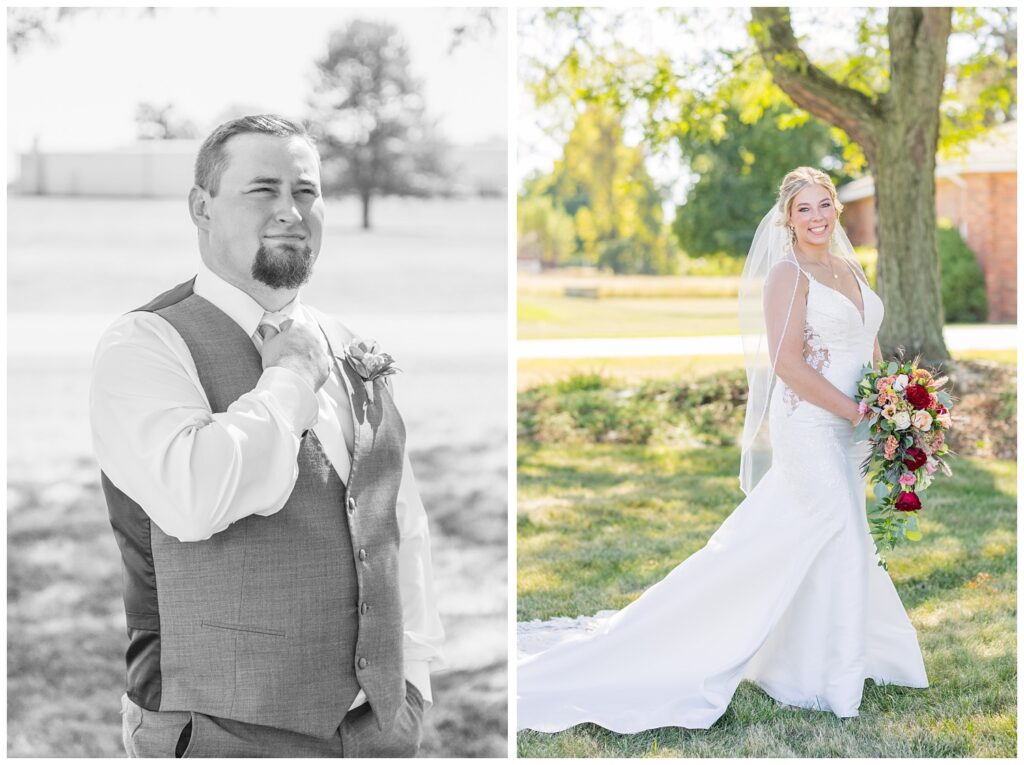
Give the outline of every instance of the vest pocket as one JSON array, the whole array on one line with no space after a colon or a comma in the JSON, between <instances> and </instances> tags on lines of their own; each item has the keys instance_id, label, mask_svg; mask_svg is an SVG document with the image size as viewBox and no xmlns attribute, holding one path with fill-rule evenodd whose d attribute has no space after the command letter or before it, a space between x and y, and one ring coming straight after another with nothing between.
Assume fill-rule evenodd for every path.
<instances>
[{"instance_id":1,"label":"vest pocket","mask_svg":"<svg viewBox=\"0 0 1024 765\"><path fill-rule=\"evenodd\" d=\"M181 732L175 750L175 758L181 758L186 756L193 743L194 737L194 726L191 718Z\"/></svg>"},{"instance_id":2,"label":"vest pocket","mask_svg":"<svg viewBox=\"0 0 1024 765\"><path fill-rule=\"evenodd\" d=\"M201 627L212 629L258 634L273 637L286 637L286 631L254 626L232 624L206 621L201 622Z\"/></svg>"}]
</instances>

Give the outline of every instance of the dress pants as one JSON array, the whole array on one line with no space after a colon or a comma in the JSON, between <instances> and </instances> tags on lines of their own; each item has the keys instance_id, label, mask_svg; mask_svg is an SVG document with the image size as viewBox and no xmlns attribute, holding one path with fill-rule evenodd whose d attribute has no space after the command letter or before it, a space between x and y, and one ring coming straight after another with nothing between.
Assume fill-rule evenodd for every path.
<instances>
[{"instance_id":1,"label":"dress pants","mask_svg":"<svg viewBox=\"0 0 1024 765\"><path fill-rule=\"evenodd\" d=\"M421 739L424 702L416 687L407 682L407 695L391 728L381 732L368 702L349 711L338 730L328 739L321 739L294 732L186 711L149 711L122 695L122 736L128 757L414 757L418 751Z\"/></svg>"}]
</instances>

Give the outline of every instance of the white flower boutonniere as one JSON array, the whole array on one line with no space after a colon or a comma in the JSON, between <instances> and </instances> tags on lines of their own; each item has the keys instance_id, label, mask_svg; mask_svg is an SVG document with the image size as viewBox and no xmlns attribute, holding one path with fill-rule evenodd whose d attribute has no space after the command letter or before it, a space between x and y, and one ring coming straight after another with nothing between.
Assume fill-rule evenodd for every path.
<instances>
[{"instance_id":1,"label":"white flower boutonniere","mask_svg":"<svg viewBox=\"0 0 1024 765\"><path fill-rule=\"evenodd\" d=\"M402 371L395 366L395 360L390 354L383 352L378 349L376 341L356 338L344 348L344 354L351 366L368 385L377 379L384 378Z\"/></svg>"}]
</instances>

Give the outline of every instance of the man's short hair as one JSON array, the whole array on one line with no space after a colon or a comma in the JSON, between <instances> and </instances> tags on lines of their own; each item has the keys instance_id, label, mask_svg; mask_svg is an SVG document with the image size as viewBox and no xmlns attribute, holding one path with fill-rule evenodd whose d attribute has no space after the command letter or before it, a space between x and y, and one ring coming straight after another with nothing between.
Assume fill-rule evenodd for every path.
<instances>
[{"instance_id":1,"label":"man's short hair","mask_svg":"<svg viewBox=\"0 0 1024 765\"><path fill-rule=\"evenodd\" d=\"M224 146L234 136L251 133L282 137L295 136L303 138L311 146L319 161L319 154L314 139L302 125L275 114L247 115L246 116L221 124L205 139L197 155L194 170L194 184L215 196L218 192L220 179L229 162Z\"/></svg>"}]
</instances>

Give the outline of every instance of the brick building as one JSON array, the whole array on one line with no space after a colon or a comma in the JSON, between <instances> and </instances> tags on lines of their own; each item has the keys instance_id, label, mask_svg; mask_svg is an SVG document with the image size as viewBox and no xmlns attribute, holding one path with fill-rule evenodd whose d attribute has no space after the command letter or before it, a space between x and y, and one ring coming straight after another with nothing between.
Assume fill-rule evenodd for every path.
<instances>
[{"instance_id":1,"label":"brick building","mask_svg":"<svg viewBox=\"0 0 1024 765\"><path fill-rule=\"evenodd\" d=\"M984 136L968 145L966 154L938 162L936 170L936 217L949 219L958 229L970 248L976 253L985 276L989 305L989 322L1016 322L1017 229L1016 212L1017 206L1016 121L995 127ZM854 246L877 246L873 178L866 176L837 189L844 207L843 224Z\"/></svg>"}]
</instances>

